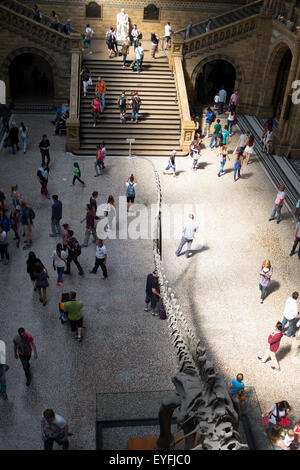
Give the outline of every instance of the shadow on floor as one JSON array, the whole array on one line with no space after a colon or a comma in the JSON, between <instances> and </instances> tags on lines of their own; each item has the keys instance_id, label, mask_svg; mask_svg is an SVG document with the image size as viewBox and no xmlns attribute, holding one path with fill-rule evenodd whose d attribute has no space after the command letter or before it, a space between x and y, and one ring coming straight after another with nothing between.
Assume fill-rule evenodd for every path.
<instances>
[{"instance_id":1,"label":"shadow on floor","mask_svg":"<svg viewBox=\"0 0 300 470\"><path fill-rule=\"evenodd\" d=\"M271 281L270 285L267 292L267 296L268 296L273 293L280 289L280 283L277 281Z\"/></svg>"}]
</instances>

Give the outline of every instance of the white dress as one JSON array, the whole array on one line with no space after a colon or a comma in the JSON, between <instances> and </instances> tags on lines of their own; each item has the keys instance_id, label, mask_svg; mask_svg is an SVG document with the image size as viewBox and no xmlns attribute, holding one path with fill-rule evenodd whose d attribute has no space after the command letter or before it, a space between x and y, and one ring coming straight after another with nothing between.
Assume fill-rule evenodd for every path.
<instances>
[{"instance_id":1,"label":"white dress","mask_svg":"<svg viewBox=\"0 0 300 470\"><path fill-rule=\"evenodd\" d=\"M245 149L245 152L251 154L255 153L254 152L254 146L249 146L247 145Z\"/></svg>"}]
</instances>

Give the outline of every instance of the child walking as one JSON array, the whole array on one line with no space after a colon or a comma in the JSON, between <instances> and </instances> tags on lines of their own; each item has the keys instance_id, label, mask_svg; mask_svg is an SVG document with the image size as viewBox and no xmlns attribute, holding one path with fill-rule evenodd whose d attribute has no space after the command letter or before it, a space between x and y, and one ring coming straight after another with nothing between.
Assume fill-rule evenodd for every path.
<instances>
[{"instance_id":1,"label":"child walking","mask_svg":"<svg viewBox=\"0 0 300 470\"><path fill-rule=\"evenodd\" d=\"M85 184L81 179L80 180L81 174L80 168L78 162L74 162L74 175L72 185L75 185L76 178L82 185L86 185Z\"/></svg>"}]
</instances>

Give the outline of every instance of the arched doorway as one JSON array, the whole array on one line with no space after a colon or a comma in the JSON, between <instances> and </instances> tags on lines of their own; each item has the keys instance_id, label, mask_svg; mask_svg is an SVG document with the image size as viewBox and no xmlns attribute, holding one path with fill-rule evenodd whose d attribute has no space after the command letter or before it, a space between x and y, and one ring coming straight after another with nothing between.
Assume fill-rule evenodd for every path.
<instances>
[{"instance_id":1,"label":"arched doorway","mask_svg":"<svg viewBox=\"0 0 300 470\"><path fill-rule=\"evenodd\" d=\"M51 101L54 93L53 73L51 67L47 60L37 54L31 53L23 53L14 58L9 67L10 92L12 100L21 99L33 101Z\"/></svg>"},{"instance_id":2,"label":"arched doorway","mask_svg":"<svg viewBox=\"0 0 300 470\"><path fill-rule=\"evenodd\" d=\"M281 111L281 107L283 102L287 83L289 73L292 60L292 54L290 50L291 49L287 49L283 55L279 64L276 77L272 100L273 112L273 116L279 117Z\"/></svg>"},{"instance_id":3,"label":"arched doorway","mask_svg":"<svg viewBox=\"0 0 300 470\"><path fill-rule=\"evenodd\" d=\"M236 72L234 66L229 62L225 60L212 60L212 61L205 63L201 69L196 79L195 87L198 101L202 104L211 103L215 95L223 85L227 92L227 96L230 96L234 90L236 78Z\"/></svg>"}]
</instances>

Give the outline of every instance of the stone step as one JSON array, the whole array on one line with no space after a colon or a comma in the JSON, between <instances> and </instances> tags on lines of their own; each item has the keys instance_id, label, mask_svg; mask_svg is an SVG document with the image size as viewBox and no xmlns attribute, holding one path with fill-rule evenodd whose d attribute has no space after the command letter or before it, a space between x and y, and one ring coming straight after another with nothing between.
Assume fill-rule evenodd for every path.
<instances>
[{"instance_id":1,"label":"stone step","mask_svg":"<svg viewBox=\"0 0 300 470\"><path fill-rule=\"evenodd\" d=\"M170 100L177 98L176 90L169 90L167 89L163 91L164 92L151 89L147 90L143 89L142 94L142 96L146 98L150 98L154 96L157 97L161 97L165 99ZM111 97L116 99L120 94L124 91L128 92L135 91L137 87L131 87L131 89L127 88L126 89L126 90L121 89L119 90L112 90L108 89L106 96L106 98L107 98ZM93 86L89 87L87 91L87 95L86 100L89 96L91 99L94 95L95 89ZM83 95L82 89L81 91L81 100L84 100L85 98Z\"/></svg>"},{"instance_id":2,"label":"stone step","mask_svg":"<svg viewBox=\"0 0 300 470\"><path fill-rule=\"evenodd\" d=\"M153 151L150 149L136 150L132 147L132 155L148 157L164 157L167 159L170 155L170 154L173 149L170 146L168 150L161 150L163 149ZM107 156L128 156L129 150L129 144L127 144L127 148L122 149L118 148L114 151L115 150L107 150ZM87 156L91 156L95 155L96 151L95 146L90 148L84 148L86 149L81 148L77 151L73 151L74 155ZM182 157L187 155L183 152L177 146L178 151L176 155L178 157Z\"/></svg>"},{"instance_id":3,"label":"stone step","mask_svg":"<svg viewBox=\"0 0 300 470\"><path fill-rule=\"evenodd\" d=\"M180 133L180 119L178 124L165 124L165 122L152 124L140 122L138 124L130 123L130 127L132 127L136 133L141 133L144 131L148 133L158 134L163 135L163 130L168 131L168 133ZM118 131L117 133L115 130L114 135L120 132L126 133L128 130L127 124L122 127L119 122L114 121L110 122L101 122L101 130L108 132L112 129L117 129ZM84 126L81 127L81 134L90 133L91 130L86 123L86 127Z\"/></svg>"},{"instance_id":4,"label":"stone step","mask_svg":"<svg viewBox=\"0 0 300 470\"><path fill-rule=\"evenodd\" d=\"M141 108L141 112L146 111L150 111L154 113L162 111L166 112L175 113L179 112L177 103L167 104L162 104L146 103L142 100ZM106 101L104 115L108 113L113 111L118 110L117 105L117 99L108 104L108 100ZM91 101L87 100L87 101L82 103L81 108L81 112L84 113L86 112L89 113L91 109ZM127 110L129 111L131 108L128 107Z\"/></svg>"}]
</instances>

